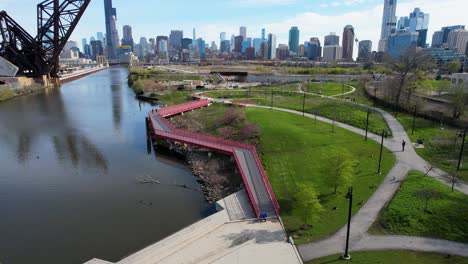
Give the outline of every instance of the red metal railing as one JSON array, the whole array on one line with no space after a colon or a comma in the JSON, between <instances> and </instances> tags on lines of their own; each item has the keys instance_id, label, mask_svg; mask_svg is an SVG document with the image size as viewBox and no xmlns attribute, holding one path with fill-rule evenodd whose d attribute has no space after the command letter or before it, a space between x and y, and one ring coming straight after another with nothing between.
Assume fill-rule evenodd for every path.
<instances>
[{"instance_id":1,"label":"red metal railing","mask_svg":"<svg viewBox=\"0 0 468 264\"><path fill-rule=\"evenodd\" d=\"M253 154L256 163L261 175L263 183L264 183L273 206L277 215L280 215L280 207L265 172L255 147L251 145L214 136L185 130L174 127L165 117L167 117L207 106L212 102L208 100L202 100L200 101L192 102L157 110L158 111L152 110L149 115L152 132L155 135L171 140L183 143L211 149L233 155L235 159L245 185L249 198L252 202L253 208L257 217L259 217L260 211L256 198L253 194L249 185L244 171L234 150L234 148L238 148L248 150ZM165 126L171 130L171 132L155 129L154 122L163 122Z\"/></svg>"}]
</instances>

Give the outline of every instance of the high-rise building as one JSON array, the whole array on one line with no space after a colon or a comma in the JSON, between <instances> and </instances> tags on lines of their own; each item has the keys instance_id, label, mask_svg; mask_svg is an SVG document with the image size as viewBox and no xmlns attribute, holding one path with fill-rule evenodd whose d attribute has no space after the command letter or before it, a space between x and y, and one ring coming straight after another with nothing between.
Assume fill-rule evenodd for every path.
<instances>
[{"instance_id":1,"label":"high-rise building","mask_svg":"<svg viewBox=\"0 0 468 264\"><path fill-rule=\"evenodd\" d=\"M300 32L298 28L299 27L291 27L290 31L289 32L289 49L297 54L299 45L299 38Z\"/></svg>"},{"instance_id":2,"label":"high-rise building","mask_svg":"<svg viewBox=\"0 0 468 264\"><path fill-rule=\"evenodd\" d=\"M265 41L260 38L256 38L254 39L253 40L253 47L255 51L255 54L258 54L259 53L261 49L261 44Z\"/></svg>"},{"instance_id":3,"label":"high-rise building","mask_svg":"<svg viewBox=\"0 0 468 264\"><path fill-rule=\"evenodd\" d=\"M372 61L372 41L368 40L364 40L359 42L359 47L358 56L357 60L360 62L368 62Z\"/></svg>"},{"instance_id":4,"label":"high-rise building","mask_svg":"<svg viewBox=\"0 0 468 264\"><path fill-rule=\"evenodd\" d=\"M243 40L242 45L242 54L245 54L247 48L251 47L252 45L252 39L250 38L246 38L248 39Z\"/></svg>"},{"instance_id":5,"label":"high-rise building","mask_svg":"<svg viewBox=\"0 0 468 264\"><path fill-rule=\"evenodd\" d=\"M188 50L190 45L192 45L193 41L192 39L188 38L183 38L182 41L181 47L182 49L186 49Z\"/></svg>"},{"instance_id":6,"label":"high-rise building","mask_svg":"<svg viewBox=\"0 0 468 264\"><path fill-rule=\"evenodd\" d=\"M166 39L160 39L157 45L158 45L158 52L168 52L168 40Z\"/></svg>"},{"instance_id":7,"label":"high-rise building","mask_svg":"<svg viewBox=\"0 0 468 264\"><path fill-rule=\"evenodd\" d=\"M382 23L381 34L379 45L379 51L385 51L386 49L386 43L387 39L391 34L396 32L397 21L396 12L397 0L384 0L384 6Z\"/></svg>"},{"instance_id":8,"label":"high-rise building","mask_svg":"<svg viewBox=\"0 0 468 264\"><path fill-rule=\"evenodd\" d=\"M255 58L255 51L254 47L248 47L245 52L245 59L248 60L254 60Z\"/></svg>"},{"instance_id":9,"label":"high-rise building","mask_svg":"<svg viewBox=\"0 0 468 264\"><path fill-rule=\"evenodd\" d=\"M334 62L340 60L342 57L342 48L338 45L328 45L323 47L323 56L322 61L327 62Z\"/></svg>"},{"instance_id":10,"label":"high-rise building","mask_svg":"<svg viewBox=\"0 0 468 264\"><path fill-rule=\"evenodd\" d=\"M453 49L457 51L458 53L465 54L466 50L466 46L468 41L468 31L464 30L457 29L450 32L448 36L447 44L449 49Z\"/></svg>"},{"instance_id":11,"label":"high-rise building","mask_svg":"<svg viewBox=\"0 0 468 264\"><path fill-rule=\"evenodd\" d=\"M223 54L224 52L229 53L231 51L230 47L231 49L231 44L229 40L225 40L221 42L220 49L220 50Z\"/></svg>"},{"instance_id":12,"label":"high-rise building","mask_svg":"<svg viewBox=\"0 0 468 264\"><path fill-rule=\"evenodd\" d=\"M157 36L156 39L156 46L157 52L159 52L162 50L159 50L159 45L160 45L159 43L163 40L167 41L166 42L167 45L169 42L169 38L166 36Z\"/></svg>"},{"instance_id":13,"label":"high-rise building","mask_svg":"<svg viewBox=\"0 0 468 264\"><path fill-rule=\"evenodd\" d=\"M210 51L217 51L218 50L218 46L217 46L215 41L212 41L210 49L212 50Z\"/></svg>"},{"instance_id":14,"label":"high-rise building","mask_svg":"<svg viewBox=\"0 0 468 264\"><path fill-rule=\"evenodd\" d=\"M276 59L276 37L275 35L270 33L268 36L268 56L267 56L269 60L273 60Z\"/></svg>"},{"instance_id":15,"label":"high-rise building","mask_svg":"<svg viewBox=\"0 0 468 264\"><path fill-rule=\"evenodd\" d=\"M243 40L243 36L236 36L234 40L235 41L234 48L233 52L242 53L242 46Z\"/></svg>"},{"instance_id":16,"label":"high-rise building","mask_svg":"<svg viewBox=\"0 0 468 264\"><path fill-rule=\"evenodd\" d=\"M205 41L202 39L200 38L196 40L196 45L198 49L196 50L198 51L200 55L200 59L206 59L206 53L205 49L206 49Z\"/></svg>"},{"instance_id":17,"label":"high-rise building","mask_svg":"<svg viewBox=\"0 0 468 264\"><path fill-rule=\"evenodd\" d=\"M302 44L300 44L298 48L297 56L302 57L304 57L305 53L305 46Z\"/></svg>"},{"instance_id":18,"label":"high-rise building","mask_svg":"<svg viewBox=\"0 0 468 264\"><path fill-rule=\"evenodd\" d=\"M87 54L85 52L85 48L87 45L87 39L86 38L82 38L82 47L83 53Z\"/></svg>"},{"instance_id":19,"label":"high-rise building","mask_svg":"<svg viewBox=\"0 0 468 264\"><path fill-rule=\"evenodd\" d=\"M342 44L342 52L343 60L348 62L353 61L353 51L355 35L353 26L349 25L347 25L344 29L343 33Z\"/></svg>"},{"instance_id":20,"label":"high-rise building","mask_svg":"<svg viewBox=\"0 0 468 264\"><path fill-rule=\"evenodd\" d=\"M193 28L193 40L196 40L196 30L197 29Z\"/></svg>"},{"instance_id":21,"label":"high-rise building","mask_svg":"<svg viewBox=\"0 0 468 264\"><path fill-rule=\"evenodd\" d=\"M287 46L289 45L281 44L279 45L278 46L278 59L281 60L286 60L289 56L290 48Z\"/></svg>"},{"instance_id":22,"label":"high-rise building","mask_svg":"<svg viewBox=\"0 0 468 264\"><path fill-rule=\"evenodd\" d=\"M397 33L393 34L388 37L387 46L387 52L389 56L393 59L397 59L403 54L410 49L417 47L419 36L419 32L403 31L398 31Z\"/></svg>"},{"instance_id":23,"label":"high-rise building","mask_svg":"<svg viewBox=\"0 0 468 264\"><path fill-rule=\"evenodd\" d=\"M91 59L95 61L97 56L102 56L104 52L103 45L101 41L97 40L93 41L91 41L90 46L90 53Z\"/></svg>"},{"instance_id":24,"label":"high-rise building","mask_svg":"<svg viewBox=\"0 0 468 264\"><path fill-rule=\"evenodd\" d=\"M309 59L315 61L320 61L322 54L322 49L321 44L319 38L313 37L312 37L308 43L307 45L306 52Z\"/></svg>"},{"instance_id":25,"label":"high-rise building","mask_svg":"<svg viewBox=\"0 0 468 264\"><path fill-rule=\"evenodd\" d=\"M145 37L141 37L140 40L139 44L140 50L140 57L146 57L146 56L148 53L148 43L146 38Z\"/></svg>"},{"instance_id":26,"label":"high-rise building","mask_svg":"<svg viewBox=\"0 0 468 264\"><path fill-rule=\"evenodd\" d=\"M97 40L102 41L100 42L105 43L103 42L104 40L104 33L102 32L97 32Z\"/></svg>"},{"instance_id":27,"label":"high-rise building","mask_svg":"<svg viewBox=\"0 0 468 264\"><path fill-rule=\"evenodd\" d=\"M150 53L153 54L155 53L156 49L156 43L155 38L150 38L149 41L149 48L148 48Z\"/></svg>"},{"instance_id":28,"label":"high-rise building","mask_svg":"<svg viewBox=\"0 0 468 264\"><path fill-rule=\"evenodd\" d=\"M261 32L262 36L262 40L266 40L266 32L265 28L262 28Z\"/></svg>"},{"instance_id":29,"label":"high-rise building","mask_svg":"<svg viewBox=\"0 0 468 264\"><path fill-rule=\"evenodd\" d=\"M181 30L171 30L171 32L169 38L169 42L171 47L176 50L180 50L181 48L183 36L183 31Z\"/></svg>"},{"instance_id":30,"label":"high-rise building","mask_svg":"<svg viewBox=\"0 0 468 264\"><path fill-rule=\"evenodd\" d=\"M330 34L325 36L324 46L339 45L339 36L336 35L336 33L332 32Z\"/></svg>"},{"instance_id":31,"label":"high-rise building","mask_svg":"<svg viewBox=\"0 0 468 264\"><path fill-rule=\"evenodd\" d=\"M443 45L443 35L444 35L443 31L435 31L433 35L431 45L432 48L441 48Z\"/></svg>"},{"instance_id":32,"label":"high-rise building","mask_svg":"<svg viewBox=\"0 0 468 264\"><path fill-rule=\"evenodd\" d=\"M106 23L106 36L107 41L106 45L107 55L109 59L115 59L116 57L116 46L114 46L115 42L114 40L115 34L115 32L113 37L113 32L112 28L113 26L116 30L116 23L115 25L117 14L115 7L114 9L112 4L112 0L104 0L105 21Z\"/></svg>"},{"instance_id":33,"label":"high-rise building","mask_svg":"<svg viewBox=\"0 0 468 264\"><path fill-rule=\"evenodd\" d=\"M410 21L409 17L405 16L399 18L397 26L397 30L400 30L409 29L410 25Z\"/></svg>"},{"instance_id":34,"label":"high-rise building","mask_svg":"<svg viewBox=\"0 0 468 264\"><path fill-rule=\"evenodd\" d=\"M220 35L220 43L221 43L226 40L226 32L221 32Z\"/></svg>"},{"instance_id":35,"label":"high-rise building","mask_svg":"<svg viewBox=\"0 0 468 264\"><path fill-rule=\"evenodd\" d=\"M240 29L240 34L238 35L242 36L244 40L247 39L247 28L245 26L241 26Z\"/></svg>"},{"instance_id":36,"label":"high-rise building","mask_svg":"<svg viewBox=\"0 0 468 264\"><path fill-rule=\"evenodd\" d=\"M446 44L448 43L448 36L451 31L458 30L464 30L465 28L465 26L463 25L455 25L453 26L443 27L442 30L444 35L443 36L443 43Z\"/></svg>"},{"instance_id":37,"label":"high-rise building","mask_svg":"<svg viewBox=\"0 0 468 264\"><path fill-rule=\"evenodd\" d=\"M427 43L427 35L429 23L429 14L426 14L422 12L419 8L415 8L413 12L411 14L410 12L409 21L409 30L412 32L417 32L419 33L418 38L419 36L418 43L418 47L426 47Z\"/></svg>"},{"instance_id":38,"label":"high-rise building","mask_svg":"<svg viewBox=\"0 0 468 264\"><path fill-rule=\"evenodd\" d=\"M117 49L120 45L120 40L118 32L117 23L117 18L116 16L112 16L111 19L111 41L113 50L111 54L113 54L114 58L118 57L117 56L117 52L116 54Z\"/></svg>"},{"instance_id":39,"label":"high-rise building","mask_svg":"<svg viewBox=\"0 0 468 264\"><path fill-rule=\"evenodd\" d=\"M124 25L123 28L123 32L122 45L125 46L130 46L132 51L133 51L134 46L134 42L132 32L132 27L128 25Z\"/></svg>"}]
</instances>

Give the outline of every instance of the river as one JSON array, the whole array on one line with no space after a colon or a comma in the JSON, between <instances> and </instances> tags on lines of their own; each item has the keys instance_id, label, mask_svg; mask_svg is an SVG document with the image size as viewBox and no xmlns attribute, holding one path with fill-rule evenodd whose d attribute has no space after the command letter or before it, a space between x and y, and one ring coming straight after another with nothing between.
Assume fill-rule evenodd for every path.
<instances>
[{"instance_id":1,"label":"river","mask_svg":"<svg viewBox=\"0 0 468 264\"><path fill-rule=\"evenodd\" d=\"M37 95L21 97L0 104L0 263L7 264L81 264L93 258L97 258L114 262L159 240L208 215L212 208L206 202L192 173L182 162L163 154L147 154L144 119L152 106L136 100L132 90L127 85L128 70L124 68L111 68ZM137 179L150 176L162 184L141 184ZM185 185L190 188L182 188L177 185Z\"/></svg>"}]
</instances>

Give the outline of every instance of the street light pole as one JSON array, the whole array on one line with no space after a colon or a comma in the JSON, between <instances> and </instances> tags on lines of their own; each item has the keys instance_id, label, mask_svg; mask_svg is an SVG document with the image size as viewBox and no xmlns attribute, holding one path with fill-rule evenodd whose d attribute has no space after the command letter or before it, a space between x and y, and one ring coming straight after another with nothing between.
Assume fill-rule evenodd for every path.
<instances>
[{"instance_id":1,"label":"street light pole","mask_svg":"<svg viewBox=\"0 0 468 264\"><path fill-rule=\"evenodd\" d=\"M381 144L380 151L379 164L378 169L378 173L381 174L381 166L382 160L383 148L384 138L386 134L385 128L382 132Z\"/></svg>"},{"instance_id":2,"label":"street light pole","mask_svg":"<svg viewBox=\"0 0 468 264\"><path fill-rule=\"evenodd\" d=\"M271 109L273 109L273 88L271 91Z\"/></svg>"},{"instance_id":3,"label":"street light pole","mask_svg":"<svg viewBox=\"0 0 468 264\"><path fill-rule=\"evenodd\" d=\"M460 150L459 158L457 167L457 171L461 170L460 169L462 159L464 148L466 136L467 129L465 128L463 131L462 138L463 136L462 140L462 144Z\"/></svg>"},{"instance_id":4,"label":"street light pole","mask_svg":"<svg viewBox=\"0 0 468 264\"><path fill-rule=\"evenodd\" d=\"M416 105L413 110L413 115L412 130L412 135L414 135L415 126L417 111Z\"/></svg>"},{"instance_id":5,"label":"street light pole","mask_svg":"<svg viewBox=\"0 0 468 264\"><path fill-rule=\"evenodd\" d=\"M342 100L344 100L344 88L345 86L343 80L342 82Z\"/></svg>"},{"instance_id":6,"label":"street light pole","mask_svg":"<svg viewBox=\"0 0 468 264\"><path fill-rule=\"evenodd\" d=\"M367 109L367 116L366 125L365 140L366 142L368 139L368 134L369 120L371 112L371 110L369 109Z\"/></svg>"},{"instance_id":7,"label":"street light pole","mask_svg":"<svg viewBox=\"0 0 468 264\"><path fill-rule=\"evenodd\" d=\"M345 252L343 256L342 255L342 259L346 260L350 260L351 258L351 256L349 254L349 247L350 229L351 225L352 209L353 187L350 187L346 196L346 197L349 201L348 219L347 230L346 243Z\"/></svg>"}]
</instances>

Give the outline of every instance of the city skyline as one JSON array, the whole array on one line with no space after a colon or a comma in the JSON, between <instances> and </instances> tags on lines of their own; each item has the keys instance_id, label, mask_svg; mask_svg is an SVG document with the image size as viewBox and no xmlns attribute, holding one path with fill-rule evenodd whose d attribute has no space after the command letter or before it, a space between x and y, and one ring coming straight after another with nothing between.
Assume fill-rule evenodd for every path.
<instances>
[{"instance_id":1,"label":"city skyline","mask_svg":"<svg viewBox=\"0 0 468 264\"><path fill-rule=\"evenodd\" d=\"M136 40L140 37L154 38L158 35L169 35L171 29L182 29L185 36L192 36L193 27L197 29L197 37L201 37L208 43L214 41L219 45L219 32L226 32L227 36L239 34L239 26L247 26L248 37L255 38L261 36L261 28L266 28L267 34L272 33L276 35L278 44L288 44L289 31L292 26L298 26L301 32L299 42L303 43L313 37L323 40L324 36L331 32L335 32L340 35L343 27L349 24L355 28L356 36L359 40L371 40L374 44L379 41L383 6L383 0L349 0L332 2L331 4L327 1L317 1L313 6L308 2L297 0L282 1L268 0L241 1L236 3L228 0L223 6L235 11L231 17L222 19L224 11L214 15L209 12L202 19L190 19L194 15L185 16L185 9L180 11L184 14L168 19L167 14L157 13L150 18L146 17L146 8L141 8L141 5L130 5L124 1L114 0L113 6L120 10L118 30L122 31L122 25L130 25L133 29L133 36ZM457 8L465 3L461 0L448 0L443 3L433 0L417 0L407 1L399 0L397 10L397 17L406 16L417 7L421 8L424 12L431 14L428 36L442 27L451 24L464 24L463 8ZM71 39L77 41L94 36L98 30L105 32L104 13L103 1L94 1L78 26ZM19 4L10 0L0 0L1 5L0 9L4 9L14 17L18 17L28 31L35 32L35 20L24 21L24 17L35 12L34 8L23 9L24 3ZM170 7L181 3L176 0L169 4L163 4ZM260 7L273 12L258 12ZM142 12L141 16L135 16L133 12ZM38 1L24 0L36 5ZM450 10L451 16L443 16ZM374 19L376 23L368 23ZM198 3L199 7L205 5ZM212 7L218 8L219 4ZM203 1L207 3L215 1Z\"/></svg>"}]
</instances>

